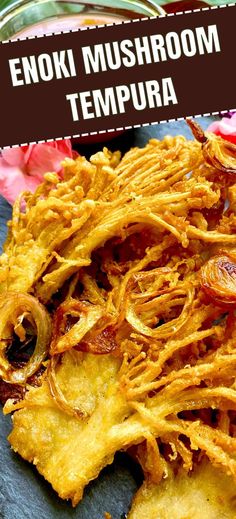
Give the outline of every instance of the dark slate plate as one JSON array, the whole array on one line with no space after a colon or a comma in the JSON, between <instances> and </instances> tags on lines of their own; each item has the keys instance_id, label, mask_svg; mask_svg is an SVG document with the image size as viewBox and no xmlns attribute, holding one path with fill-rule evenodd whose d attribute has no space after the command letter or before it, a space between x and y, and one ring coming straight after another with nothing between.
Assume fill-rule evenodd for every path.
<instances>
[{"instance_id":1,"label":"dark slate plate","mask_svg":"<svg viewBox=\"0 0 236 519\"><path fill-rule=\"evenodd\" d=\"M105 511L111 512L112 519L123 519L128 510L134 493L140 484L141 480L140 472L131 460L124 454L116 455L114 463L102 471L98 479L90 484L87 488L83 499L76 509L72 508L70 503L64 502L58 498L47 482L37 473L36 469L11 451L6 439L11 429L11 421L9 416L5 417L0 413L0 519L103 519ZM188 138L192 138L190 131L185 122L175 122L154 126L150 126L134 131L132 130L106 144L111 149L121 149L125 151L132 146L144 146L149 138L155 137L161 139L167 134L175 135L180 134L184 135ZM6 221L11 215L11 208L0 196L0 247L4 241L6 233ZM89 156L101 148L101 144L97 145L78 147L80 153ZM213 118L197 119L205 130Z\"/></svg>"}]
</instances>

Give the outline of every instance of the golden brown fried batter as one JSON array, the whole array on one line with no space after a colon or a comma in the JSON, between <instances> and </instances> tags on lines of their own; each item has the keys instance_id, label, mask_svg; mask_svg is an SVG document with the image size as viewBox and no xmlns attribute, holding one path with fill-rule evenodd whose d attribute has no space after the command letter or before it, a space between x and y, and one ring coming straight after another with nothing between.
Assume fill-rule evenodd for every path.
<instances>
[{"instance_id":1,"label":"golden brown fried batter","mask_svg":"<svg viewBox=\"0 0 236 519\"><path fill-rule=\"evenodd\" d=\"M34 388L26 377L21 382L25 396L20 402L8 399L4 412L14 412L10 444L26 459L33 462L62 498L71 499L74 505L81 499L84 487L107 463L111 463L117 450L134 448L147 480L136 501L139 513L151 518L152 510L161 505L163 488L168 495L170 507L181 490L191 487L193 497L199 484L198 498L204 507L207 499L201 484L205 473L211 482L215 481L215 469L207 465L195 470L190 478L185 475L199 464L194 459L204 454L209 462L236 481L236 352L235 297L236 211L234 174L218 164L223 152L224 164L235 164L236 148L217 142L207 134L207 150L199 143L179 137L167 137L162 141L152 139L143 149L133 148L123 157L106 149L87 160L81 156L74 161L66 159L64 179L60 180L55 173L49 173L34 195L26 194L15 205L4 253L0 259L0 291L5 302L20 293L31 298L32 305L44 304L52 319L52 335L49 349L40 350L44 368L41 387ZM0 337L1 363L4 367L5 381L10 380L11 335L17 334L21 349L30 333L26 326L33 321L29 307L26 314L23 308L14 311L10 323L2 321L2 330L7 330L7 337ZM228 517L228 493L222 479L225 507L221 510ZM209 482L210 494L215 504L208 511L213 515L218 502ZM180 513L185 508L191 516L189 500L184 504L178 501ZM176 481L170 475L176 464L180 471ZM160 487L150 487L150 483L160 483ZM217 166L213 157L217 148ZM142 518L133 511L131 517ZM181 467L187 473L182 476Z\"/></svg>"},{"instance_id":2,"label":"golden brown fried batter","mask_svg":"<svg viewBox=\"0 0 236 519\"><path fill-rule=\"evenodd\" d=\"M57 368L57 401L50 391L50 383L47 376L40 388L31 388L22 402L12 406L9 400L4 410L21 408L14 414L13 421L14 427L9 439L14 450L27 460L33 462L41 474L51 483L53 487L63 499L71 499L74 506L82 497L84 488L89 481L97 477L102 468L113 461L115 452L134 442L142 440L148 428L138 416L131 416L133 413L119 389L117 373L119 369L120 361L109 355L99 356L72 351L64 354L61 363Z\"/></svg>"},{"instance_id":3,"label":"golden brown fried batter","mask_svg":"<svg viewBox=\"0 0 236 519\"><path fill-rule=\"evenodd\" d=\"M158 485L148 483L144 483L134 499L133 504L127 519L170 519L170 517L174 519L235 519L236 515L236 487L232 482L229 477L217 469L207 463L201 462L199 466L196 466L192 474L179 473L176 477L171 471L168 478L164 480Z\"/></svg>"}]
</instances>

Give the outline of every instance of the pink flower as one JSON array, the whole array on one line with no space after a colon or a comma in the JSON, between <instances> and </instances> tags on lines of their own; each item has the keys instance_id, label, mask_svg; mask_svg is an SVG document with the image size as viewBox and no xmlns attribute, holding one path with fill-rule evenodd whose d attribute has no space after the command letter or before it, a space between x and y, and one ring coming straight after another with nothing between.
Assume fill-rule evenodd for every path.
<instances>
[{"instance_id":1,"label":"pink flower","mask_svg":"<svg viewBox=\"0 0 236 519\"><path fill-rule=\"evenodd\" d=\"M9 203L13 204L18 195L23 191L30 191L34 192L36 188L43 180L43 175L47 172L55 172L60 173L62 169L61 163L66 156L71 158L77 156L77 153L72 150L71 142L68 138L67 140L55 141L48 143L36 144L27 146L2 150L0 157L0 194L7 199Z\"/></svg>"},{"instance_id":2,"label":"pink flower","mask_svg":"<svg viewBox=\"0 0 236 519\"><path fill-rule=\"evenodd\" d=\"M231 118L227 117L223 117L222 120L216 121L211 124L208 128L208 131L212 132L235 144L236 144L236 113L234 113Z\"/></svg>"}]
</instances>

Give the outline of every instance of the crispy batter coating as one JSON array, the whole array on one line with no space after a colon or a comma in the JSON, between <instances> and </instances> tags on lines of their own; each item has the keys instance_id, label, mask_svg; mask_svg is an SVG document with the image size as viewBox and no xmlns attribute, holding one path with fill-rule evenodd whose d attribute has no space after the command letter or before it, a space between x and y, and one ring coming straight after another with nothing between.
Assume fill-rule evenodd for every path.
<instances>
[{"instance_id":1,"label":"crispy batter coating","mask_svg":"<svg viewBox=\"0 0 236 519\"><path fill-rule=\"evenodd\" d=\"M71 499L74 506L79 502L82 497L84 488L89 481L97 477L102 468L113 461L114 455L117 450L124 449L131 444L140 443L148 433L149 428L138 414L133 412L120 390L118 376L120 360L110 355L96 357L91 354L72 351L64 354L62 360L57 369L57 382L61 393L71 407L76 411L73 415L56 401L50 390L50 379L46 376L41 387L31 387L27 393L25 399L15 404L9 400L5 407L5 412L18 409L13 416L13 430L9 437L12 448L25 459L35 464L39 472L51 483L53 487L63 499Z\"/></svg>"},{"instance_id":2,"label":"crispy batter coating","mask_svg":"<svg viewBox=\"0 0 236 519\"><path fill-rule=\"evenodd\" d=\"M119 367L119 361L108 356L102 356L96 357L91 354L85 354L77 352L70 352L65 354L57 371L58 383L63 394L71 405L80 412L75 416L71 416L58 406L51 394L47 378L39 388L31 388L27 393L25 400L15 406L22 409L14 413L13 420L14 427L9 439L14 450L27 460L35 464L39 472L51 483L53 487L63 499L71 499L74 506L81 499L85 485L92 479L96 478L102 468L113 461L114 454L120 446L119 435L111 428L118 423L123 421L126 414L126 406L122 397L118 398L117 391L116 373Z\"/></svg>"},{"instance_id":3,"label":"crispy batter coating","mask_svg":"<svg viewBox=\"0 0 236 519\"><path fill-rule=\"evenodd\" d=\"M214 161L205 160L205 153L200 144L180 137L166 137L163 141L151 140L144 149L133 148L123 157L106 149L87 160L81 157L74 161L66 159L64 179L60 181L54 173L47 174L44 183L34 195L25 194L25 210L20 199L15 205L4 253L0 259L0 291L6 299L13 293L29 293L47 306L52 319L52 338L42 386L35 388L25 382L23 399L19 402L8 399L4 412L14 411L13 430L9 439L14 449L26 459L33 462L62 498L71 499L74 505L81 499L85 485L97 476L103 467L112 460L117 450L135 448L148 483L136 501L141 510L146 494L150 495L150 502L160 502L159 487L153 490L149 485L158 483L172 496L191 485L193 494L206 471L215 482L215 469L205 466L190 477L180 475L174 483L168 464L176 464L187 473L193 469L195 457L204 454L210 462L236 481L236 401L235 304L236 240L235 183L233 174L214 167ZM24 341L23 318L9 329L20 331L20 341ZM221 257L230 259L222 273ZM207 499L203 491L197 497L203 504ZM207 157L216 148L209 142ZM210 493L217 508L217 499L211 488ZM230 162L236 151L230 146ZM219 156L221 143L217 141L217 152ZM228 149L224 145L224 161ZM6 344L1 336L0 347Z\"/></svg>"},{"instance_id":4,"label":"crispy batter coating","mask_svg":"<svg viewBox=\"0 0 236 519\"><path fill-rule=\"evenodd\" d=\"M169 519L170 517L174 519L234 519L236 516L236 486L232 484L230 478L220 471L209 464L203 462L196 466L192 474L187 475L183 473L179 473L176 477L172 472L168 478L157 485L148 483L144 483L136 495L130 512L127 519Z\"/></svg>"},{"instance_id":5,"label":"crispy batter coating","mask_svg":"<svg viewBox=\"0 0 236 519\"><path fill-rule=\"evenodd\" d=\"M1 258L0 279L0 291L32 291L44 302L48 302L50 298L74 272L90 264L92 252L114 236L125 236L130 225L138 223L158 229L160 236L168 232L175 237L186 248L190 238L203 238L210 242L222 242L231 243L235 239L230 233L222 234L215 231L206 232L188 220L193 209L198 212L205 208L209 209L220 201L220 188L207 179L209 172L205 167L199 144L186 140L182 137L169 138L163 141L151 140L144 149L134 149L127 153L118 165L119 155L109 153L106 149L91 158L91 163L81 156L75 161L69 160L65 161L65 172L64 181L60 182L55 174L48 174L44 183L37 191L35 195L26 195L26 211L22 212L20 199L15 205L10 231L4 254ZM188 178L189 173L194 170L194 176Z\"/></svg>"}]
</instances>

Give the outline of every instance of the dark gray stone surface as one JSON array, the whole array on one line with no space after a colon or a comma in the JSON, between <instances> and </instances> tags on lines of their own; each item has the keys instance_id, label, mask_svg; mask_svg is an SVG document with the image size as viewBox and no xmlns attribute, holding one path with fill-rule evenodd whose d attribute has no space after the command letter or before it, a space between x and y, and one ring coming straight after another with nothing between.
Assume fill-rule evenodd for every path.
<instances>
[{"instance_id":1,"label":"dark gray stone surface","mask_svg":"<svg viewBox=\"0 0 236 519\"><path fill-rule=\"evenodd\" d=\"M102 471L98 479L90 484L86 490L83 500L74 510L69 503L66 503L59 499L50 486L37 472L34 467L20 459L21 458L12 452L6 439L11 429L11 417L5 417L0 413L0 519L103 519L105 510L112 514L112 519L121 519L128 510L133 494L141 481L140 473L128 457L123 454L118 454L113 464ZM131 146L144 146L150 137L162 138L167 134L175 135L182 134L191 139L191 133L185 122L175 122L156 126L152 126L133 131L127 132L120 137L106 144L111 149L120 149L124 151ZM12 208L0 197L0 246L4 240L6 232L6 220L10 218ZM101 148L101 145L77 147L79 152L88 156ZM198 119L204 129L209 125L210 118Z\"/></svg>"}]
</instances>

